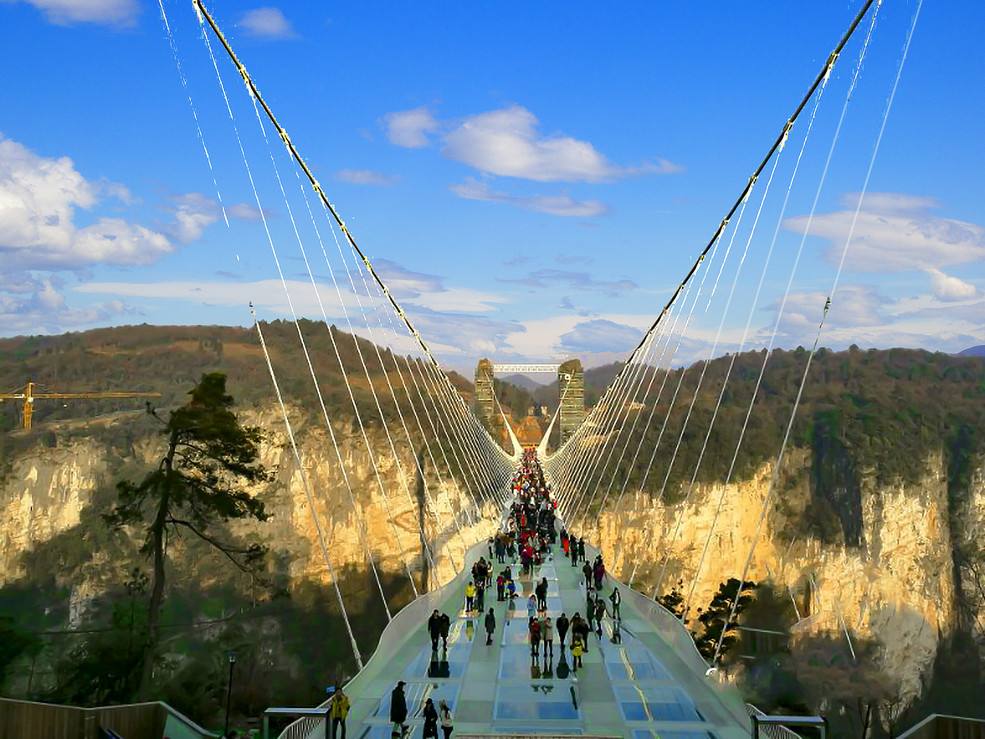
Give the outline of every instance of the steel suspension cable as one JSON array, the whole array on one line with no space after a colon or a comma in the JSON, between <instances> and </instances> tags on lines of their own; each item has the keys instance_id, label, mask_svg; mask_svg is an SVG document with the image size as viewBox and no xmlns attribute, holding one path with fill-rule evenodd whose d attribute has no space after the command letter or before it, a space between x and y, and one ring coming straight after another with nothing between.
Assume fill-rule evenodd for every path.
<instances>
[{"instance_id":1,"label":"steel suspension cable","mask_svg":"<svg viewBox=\"0 0 985 739\"><path fill-rule=\"evenodd\" d=\"M677 381L660 428L657 439L652 450L645 470L637 490L637 498L641 497L643 493L670 419L685 378L688 367L682 366L678 375ZM663 382L669 377L671 363L679 350L687 333L697 305L702 295L706 281L718 250L716 246L712 251L708 263L708 268L704 270L688 309L687 316L668 364L668 369ZM638 559L634 565L629 581L631 588L639 565Z\"/></svg>"},{"instance_id":2,"label":"steel suspension cable","mask_svg":"<svg viewBox=\"0 0 985 739\"><path fill-rule=\"evenodd\" d=\"M400 383L417 424L417 428L424 445L425 450L432 463L439 486L441 485L441 476L432 451L431 445L409 391L395 353L391 349L390 354ZM414 456L417 469L421 477L426 502L429 506L439 531L443 525L438 515L437 508L427 480L424 468L416 452ZM454 526L463 548L463 556L468 547L462 532L460 520L453 507L451 510ZM358 260L353 261L360 278L367 298L373 301L373 295ZM413 442L398 401L394 392L394 403L398 410L408 443L413 450ZM391 311L376 311L380 331L385 332L381 314L391 317ZM454 570L458 568L449 550L449 559ZM393 388L391 383L391 393L393 393Z\"/></svg>"},{"instance_id":3,"label":"steel suspension cable","mask_svg":"<svg viewBox=\"0 0 985 739\"><path fill-rule=\"evenodd\" d=\"M625 449L638 423L641 413L635 411L634 420L624 443L620 443L625 422L620 416L615 422L618 426L613 443L609 445L604 463L597 465L585 478L583 484L591 485L594 478L593 492L589 497L586 490L584 509L580 508L580 525L584 525L589 512L599 490L610 462L614 457L616 449ZM659 346L663 333L659 330L653 334L654 338L646 354L637 359L640 369L635 375L635 382L631 380L631 390L627 396L628 404L624 404L622 416L628 420L629 414L633 412L632 406L639 391L648 375L650 380L647 391L652 387L655 372L650 371L649 359L655 352L655 348ZM579 523L579 509L575 510L573 521L577 529ZM615 470L624 458L621 454Z\"/></svg>"},{"instance_id":4,"label":"steel suspension cable","mask_svg":"<svg viewBox=\"0 0 985 739\"><path fill-rule=\"evenodd\" d=\"M837 269L819 321L812 347L807 359L771 478L771 482L762 506L754 535L743 567L740 583L744 582L748 573L765 518L781 472L784 458L790 435L803 394L811 365L818 348L822 332L834 297L838 288L845 263L850 249L861 210L885 131L922 8L923 0L917 0L916 8L905 39L902 52L870 158L849 231L842 249ZM712 664L716 665L720 657L725 630L724 628L713 657ZM726 626L734 622L738 603L738 597L732 605Z\"/></svg>"},{"instance_id":5,"label":"steel suspension cable","mask_svg":"<svg viewBox=\"0 0 985 739\"><path fill-rule=\"evenodd\" d=\"M259 105L287 148L292 158L300 168L318 196L320 201L342 233L350 247L358 254L365 267L424 354L428 362L440 370L439 364L422 338L358 244L335 207L329 200L322 187L290 138L286 130L279 122L244 65L238 57L215 20L201 0L193 0L193 5L203 32L203 36L207 37L205 30L206 24L216 37L234 65L251 94L251 98ZM464 400L458 395L459 402L464 406ZM441 373L445 380L450 385L445 374Z\"/></svg>"},{"instance_id":6,"label":"steel suspension cable","mask_svg":"<svg viewBox=\"0 0 985 739\"><path fill-rule=\"evenodd\" d=\"M207 34L203 32L202 37L206 45L216 73L218 83L241 155L267 240L298 336L316 391L320 396L320 389L307 346L281 264L279 256L255 182L251 166L241 139L226 89ZM416 598L418 593L415 580L405 560L405 568ZM389 514L389 502L374 462L374 469ZM364 432L364 438L369 454L372 455L368 439ZM395 540L399 541L391 516L390 521L395 536ZM358 418L358 410L353 398L353 406ZM299 245L304 256L303 246L298 235ZM341 370L344 378L345 371L343 366ZM293 224L293 214L291 218Z\"/></svg>"},{"instance_id":7,"label":"steel suspension cable","mask_svg":"<svg viewBox=\"0 0 985 739\"><path fill-rule=\"evenodd\" d=\"M707 370L713 360L718 347L728 312L731 306L752 241L755 236L780 160L784 145L781 145L773 159L773 163L738 265L734 276L712 348L705 362L690 406L682 428L682 437L690 419L693 408ZM670 544L665 547L662 533L658 551L665 551L664 559L652 598L656 597L662 585L669 560L669 548L675 543L682 524L684 512L694 489L698 474L722 404L736 358L744 346L744 338L743 345L736 351L732 352L704 438L685 496L679 505L680 509ZM761 271L760 282L766 273L769 262L765 262Z\"/></svg>"},{"instance_id":8,"label":"steel suspension cable","mask_svg":"<svg viewBox=\"0 0 985 739\"><path fill-rule=\"evenodd\" d=\"M645 365L645 355L642 362L635 362L630 371L621 373L619 381L610 386L611 392L593 408L592 416L584 421L580 429L593 429L593 435L602 439L602 455L609 446L609 435L617 423L625 404L625 398L633 387L641 366ZM593 466L591 455L584 453L577 455L578 448L573 447L572 460L566 474L565 485L577 496L573 503L569 523L574 524L577 512L586 496L583 487L586 478ZM646 343L647 354L656 340L656 334L651 334Z\"/></svg>"},{"instance_id":9,"label":"steel suspension cable","mask_svg":"<svg viewBox=\"0 0 985 739\"><path fill-rule=\"evenodd\" d=\"M306 190L301 182L296 168L294 168L302 198L314 232L339 297L344 316L358 354L388 441L389 447L397 468L398 478L403 479L403 485L411 511L417 507L410 493L409 486L409 479L402 465L387 424L385 416L361 351L358 338L353 327L337 284L336 276L330 260L321 234L311 209ZM335 341L314 276L302 246L302 251L307 271L333 345L335 347ZM376 352L380 368L387 380L401 423L406 431L406 426L383 363L379 350L370 328L370 341ZM434 576L435 570L433 553L430 549L422 522L418 521L418 526L425 558L430 566L430 571ZM340 247L339 253L349 279L351 289L356 298L359 309L365 321L366 317L361 299L349 272L343 252ZM407 439L413 453L413 445L408 431ZM341 366L341 356L337 357Z\"/></svg>"},{"instance_id":10,"label":"steel suspension cable","mask_svg":"<svg viewBox=\"0 0 985 739\"><path fill-rule=\"evenodd\" d=\"M738 196L714 233L693 263L691 267L668 301L665 310L661 311L653 322L621 371L625 370L635 354L642 349L646 336L654 330L663 318L667 307L674 301L686 283L692 279L701 262L717 242L732 217L747 197L752 185L759 177L785 138L789 127L795 123L810 100L824 81L835 61L854 34L857 28L871 7L878 0L865 0L862 6L808 89L759 164L752 173L745 187Z\"/></svg>"},{"instance_id":11,"label":"steel suspension cable","mask_svg":"<svg viewBox=\"0 0 985 739\"><path fill-rule=\"evenodd\" d=\"M650 427L663 394L670 371L670 363L673 357L667 357L667 351L675 334L681 316L682 310L677 310L674 316L673 323L665 331L666 338L655 368L653 379L654 381L657 373L661 374L661 382L656 396L651 405L649 413L631 462L623 479L619 495L613 509L617 514L630 478L629 471L635 468L646 437L646 430ZM682 293L680 299L675 305L683 307L686 303L691 286L689 284ZM611 484L600 504L600 510L604 510L611 490ZM662 369L665 357L667 358L667 366ZM665 321L662 326L667 326Z\"/></svg>"},{"instance_id":12,"label":"steel suspension cable","mask_svg":"<svg viewBox=\"0 0 985 739\"><path fill-rule=\"evenodd\" d=\"M332 560L329 554L322 525L318 518L315 500L299 451L286 407L283 400L263 334L251 302L250 308L271 379L276 394L295 461L305 492L323 557L330 575L353 652L359 669L363 668L362 658L353 632Z\"/></svg>"},{"instance_id":13,"label":"steel suspension cable","mask_svg":"<svg viewBox=\"0 0 985 739\"><path fill-rule=\"evenodd\" d=\"M705 540L695 573L685 600L682 619L686 619L690 609L690 604L708 552L723 506L726 492L731 481L739 453L763 376L765 369L765 360L752 393L750 400L716 507L711 526ZM790 198L800 167L830 75L830 73L819 90L790 176L765 259L766 267L770 264L789 203ZM740 349L745 346L760 299L767 272L765 267L760 276L750 307L743 333ZM776 334L775 329L765 356L769 357Z\"/></svg>"}]
</instances>

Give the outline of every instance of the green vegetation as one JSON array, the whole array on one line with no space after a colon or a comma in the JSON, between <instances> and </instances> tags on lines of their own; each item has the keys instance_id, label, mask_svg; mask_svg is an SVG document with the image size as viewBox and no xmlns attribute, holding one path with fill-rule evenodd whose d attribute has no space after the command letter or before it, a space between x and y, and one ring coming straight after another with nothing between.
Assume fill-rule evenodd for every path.
<instances>
[{"instance_id":1,"label":"green vegetation","mask_svg":"<svg viewBox=\"0 0 985 739\"><path fill-rule=\"evenodd\" d=\"M947 459L983 449L985 424L985 363L981 359L903 349L861 351L854 347L846 352L819 351L812 366L791 437L791 446L812 450L814 462L811 484L814 503L805 520L792 522L798 533L858 544L858 488L863 478L879 484L914 483L925 473L929 455L943 451ZM603 491L615 472L615 490L628 478L627 489L642 489L672 504L686 495L730 360L727 356L711 361L683 436L684 421L701 371L700 365L671 371L651 424L640 423L630 440L628 422L619 434L612 434L599 456L603 459L614 444L616 451L607 469L595 472L604 478ZM808 355L802 348L792 351L777 350L771 356L734 466L733 480L746 480L777 456ZM762 351L738 354L696 479L700 482L722 481L726 478L763 359ZM669 420L651 471L641 464L629 466L642 435L641 459L650 458L669 410ZM669 402L683 372L682 387L672 410ZM672 452L679 437L682 445L671 467ZM630 449L616 465L620 449ZM652 399L640 413L650 414ZM664 378L660 374L653 385L658 389Z\"/></svg>"},{"instance_id":2,"label":"green vegetation","mask_svg":"<svg viewBox=\"0 0 985 739\"><path fill-rule=\"evenodd\" d=\"M738 641L737 630L741 615L754 601L757 584L751 581L741 582L736 578L730 578L721 584L706 607L696 609L694 618L688 618L689 614L685 614L685 599L682 594L683 581L679 581L670 591L657 597L658 602L679 619L683 621L689 630L699 652L710 663L715 655L721 640L720 656L724 658L732 649ZM736 609L732 619L732 608Z\"/></svg>"},{"instance_id":3,"label":"green vegetation","mask_svg":"<svg viewBox=\"0 0 985 739\"><path fill-rule=\"evenodd\" d=\"M260 434L259 428L242 426L232 410L233 398L226 393L226 377L220 373L208 373L190 392L191 400L171 413L167 421L163 421L162 433L167 439L166 450L160 462L137 483L125 480L117 483L118 503L105 519L112 527L122 529L137 526L144 530L144 543L140 551L153 559L152 583L143 648L140 694L149 699L159 634L160 615L165 593L167 545L169 540L183 532L193 535L220 551L234 564L246 573L255 573L266 551L260 544L238 545L217 539L210 529L218 522L249 518L264 522L268 518L263 503L243 488L270 481L271 477L258 461Z\"/></svg>"}]
</instances>

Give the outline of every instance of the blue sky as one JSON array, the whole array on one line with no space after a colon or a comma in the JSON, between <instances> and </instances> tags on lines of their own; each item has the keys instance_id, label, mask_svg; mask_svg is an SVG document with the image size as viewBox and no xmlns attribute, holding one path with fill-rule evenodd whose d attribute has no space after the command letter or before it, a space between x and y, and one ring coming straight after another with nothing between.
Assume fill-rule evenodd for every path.
<instances>
[{"instance_id":1,"label":"blue sky","mask_svg":"<svg viewBox=\"0 0 985 739\"><path fill-rule=\"evenodd\" d=\"M215 0L209 6L357 238L446 364L465 369L479 356L540 362L579 355L590 365L625 356L711 234L861 2L629 4L614 9L586 3L524 4L281 3L277 6ZM229 117L190 2L164 1L187 86L183 89L156 3L131 0L1 0L0 45L6 69L0 127L0 334L47 333L126 323L248 323L251 299L264 319L286 315L286 303ZM825 345L914 346L951 351L985 341L985 252L982 117L985 112L985 56L979 48L985 5L963 1L925 4L824 336ZM797 126L781 158L755 233L749 234L766 178L760 180L730 250L727 230L677 361L766 343L803 231L810 230L778 334L781 346L810 342L846 236L916 0L885 0L811 226L807 217L867 25L839 61L823 100L785 211L780 208L806 124ZM300 314L321 317L290 221L292 209L330 320L346 326L328 268L338 269L342 299L356 326L363 322L326 221L316 213L327 265L283 148L266 146L244 88L224 57L217 59L271 233ZM192 99L214 167L207 166L187 96ZM376 296L362 300L373 326L382 306ZM275 180L271 151L288 194L286 203ZM779 233L772 261L764 261L776 225ZM756 283L766 269L763 291L753 304Z\"/></svg>"}]
</instances>

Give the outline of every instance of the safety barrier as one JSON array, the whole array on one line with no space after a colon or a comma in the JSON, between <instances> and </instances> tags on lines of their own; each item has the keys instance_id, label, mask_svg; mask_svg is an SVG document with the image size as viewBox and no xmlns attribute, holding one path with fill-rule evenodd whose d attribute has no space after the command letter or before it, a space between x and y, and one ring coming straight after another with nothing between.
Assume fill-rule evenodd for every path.
<instances>
[{"instance_id":1,"label":"safety barrier","mask_svg":"<svg viewBox=\"0 0 985 739\"><path fill-rule=\"evenodd\" d=\"M163 702L156 702L88 708L0 698L0 739L96 739L101 729L113 730L122 736L159 737L167 736L171 739L215 739L219 736L208 731Z\"/></svg>"}]
</instances>

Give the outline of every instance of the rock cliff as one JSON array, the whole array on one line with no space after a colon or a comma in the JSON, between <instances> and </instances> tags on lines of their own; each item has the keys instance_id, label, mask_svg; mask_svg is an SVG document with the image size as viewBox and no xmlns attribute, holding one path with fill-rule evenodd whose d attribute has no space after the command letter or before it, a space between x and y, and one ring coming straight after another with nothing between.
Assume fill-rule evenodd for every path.
<instances>
[{"instance_id":1,"label":"rock cliff","mask_svg":"<svg viewBox=\"0 0 985 739\"><path fill-rule=\"evenodd\" d=\"M788 456L785 471L757 537L760 516L770 487L772 467L764 464L750 479L732 484L698 485L685 504L662 506L645 493L624 499L617 510L605 511L598 522L598 540L615 573L645 592L666 592L677 585L686 599L694 582L689 614L708 604L723 579L739 576L750 550L753 554L747 579L771 582L790 599L794 615L789 627L794 643L801 635L823 632L839 634L848 640L878 639L882 666L901 680L902 699L907 704L922 693L942 641L960 627L962 618L980 621L985 614L985 602L976 584L957 564L959 542L975 538L985 518L985 465L981 459L956 504L943 452L929 454L919 481L881 486L870 471L862 470L855 481L857 502L852 503L850 486L819 475L810 451L798 449ZM838 498L839 529L834 536L815 536L803 521L814 502L821 496Z\"/></svg>"}]
</instances>

